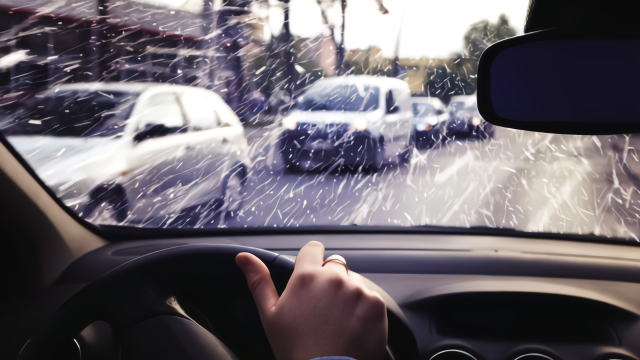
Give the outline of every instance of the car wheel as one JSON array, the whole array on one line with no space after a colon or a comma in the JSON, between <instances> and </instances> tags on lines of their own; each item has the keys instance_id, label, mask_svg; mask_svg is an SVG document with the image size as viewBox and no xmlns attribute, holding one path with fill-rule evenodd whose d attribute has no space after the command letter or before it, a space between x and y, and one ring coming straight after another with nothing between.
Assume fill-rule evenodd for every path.
<instances>
[{"instance_id":1,"label":"car wheel","mask_svg":"<svg viewBox=\"0 0 640 360\"><path fill-rule=\"evenodd\" d=\"M104 184L93 189L89 194L90 201L85 205L82 216L84 219L89 220L94 223L102 224L106 224L114 222L120 223L126 220L129 208L126 193L123 187L117 184Z\"/></svg>"},{"instance_id":2,"label":"car wheel","mask_svg":"<svg viewBox=\"0 0 640 360\"><path fill-rule=\"evenodd\" d=\"M409 140L406 146L405 150L400 153L398 159L399 164L403 165L410 164L416 144L416 134L413 130L410 135Z\"/></svg>"},{"instance_id":3,"label":"car wheel","mask_svg":"<svg viewBox=\"0 0 640 360\"><path fill-rule=\"evenodd\" d=\"M244 194L244 189L247 179L247 171L244 165L240 164L231 169L222 181L222 193L203 203L192 205L181 210L177 216L168 219L159 227L170 228L195 227L197 228L210 226L219 220L223 220L225 215L232 211L237 211L241 207Z\"/></svg>"},{"instance_id":4,"label":"car wheel","mask_svg":"<svg viewBox=\"0 0 640 360\"><path fill-rule=\"evenodd\" d=\"M244 191L247 178L247 172L243 166L238 166L237 170L231 172L229 177L225 181L224 191L221 197L224 211L236 211L241 208L244 195Z\"/></svg>"},{"instance_id":5,"label":"car wheel","mask_svg":"<svg viewBox=\"0 0 640 360\"><path fill-rule=\"evenodd\" d=\"M373 141L372 151L370 156L373 160L364 167L371 172L375 172L379 171L382 166L384 162L385 149L384 138Z\"/></svg>"},{"instance_id":6,"label":"car wheel","mask_svg":"<svg viewBox=\"0 0 640 360\"><path fill-rule=\"evenodd\" d=\"M298 146L295 145L293 141L289 141L287 138L283 138L278 142L279 146L279 153L282 159L283 163L285 167L285 171L291 171L295 172L300 170L300 165L299 165L301 161L300 157L301 153Z\"/></svg>"},{"instance_id":7,"label":"car wheel","mask_svg":"<svg viewBox=\"0 0 640 360\"><path fill-rule=\"evenodd\" d=\"M415 146L417 149L426 150L430 149L436 145L438 141L433 137L440 136L439 132L433 129L430 133L422 132L416 135L415 142Z\"/></svg>"},{"instance_id":8,"label":"car wheel","mask_svg":"<svg viewBox=\"0 0 640 360\"><path fill-rule=\"evenodd\" d=\"M296 173L303 172L303 168L301 165L302 160L297 157L295 159L289 160L285 160L284 157L284 153L283 155L283 161L285 166L284 170L285 172Z\"/></svg>"}]
</instances>

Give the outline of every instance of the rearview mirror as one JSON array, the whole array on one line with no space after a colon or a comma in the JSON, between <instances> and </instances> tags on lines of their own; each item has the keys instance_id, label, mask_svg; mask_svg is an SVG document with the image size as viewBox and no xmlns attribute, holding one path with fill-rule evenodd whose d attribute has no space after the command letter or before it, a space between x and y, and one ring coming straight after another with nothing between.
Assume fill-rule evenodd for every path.
<instances>
[{"instance_id":1,"label":"rearview mirror","mask_svg":"<svg viewBox=\"0 0 640 360\"><path fill-rule=\"evenodd\" d=\"M563 134L611 134L640 132L640 41L637 34L625 34L572 32L564 30L548 30L503 40L490 46L481 57L478 72L478 109L483 118L494 125L516 129Z\"/></svg>"}]
</instances>

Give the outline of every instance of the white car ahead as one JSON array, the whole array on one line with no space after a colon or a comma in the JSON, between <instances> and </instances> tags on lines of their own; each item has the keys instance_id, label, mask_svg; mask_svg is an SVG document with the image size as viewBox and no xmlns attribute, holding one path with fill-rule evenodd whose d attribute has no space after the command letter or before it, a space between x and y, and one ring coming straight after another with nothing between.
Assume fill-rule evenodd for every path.
<instances>
[{"instance_id":1,"label":"white car ahead","mask_svg":"<svg viewBox=\"0 0 640 360\"><path fill-rule=\"evenodd\" d=\"M287 168L306 170L325 170L343 166L353 170L366 169L376 170L386 161L409 162L414 150L414 140L412 128L413 113L411 107L409 86L402 80L391 78L360 75L354 76L324 78L316 82L302 97L297 100L292 109L283 119L282 124L284 128L280 136L278 149Z\"/></svg>"},{"instance_id":2,"label":"white car ahead","mask_svg":"<svg viewBox=\"0 0 640 360\"><path fill-rule=\"evenodd\" d=\"M472 95L461 95L452 97L449 104L448 108L451 118L450 124L446 127L446 133L448 137L465 138L477 138L485 140L493 137L494 131L494 126L486 122L480 115L478 111L476 94Z\"/></svg>"},{"instance_id":3,"label":"white car ahead","mask_svg":"<svg viewBox=\"0 0 640 360\"><path fill-rule=\"evenodd\" d=\"M31 99L17 113L0 121L0 126L10 142L24 157L39 176L64 203L86 218L103 223L127 223L154 226L209 226L221 211L233 211L239 208L248 169L248 147L243 128L237 116L216 93L200 88L158 84L108 83L79 83L59 86Z\"/></svg>"}]
</instances>

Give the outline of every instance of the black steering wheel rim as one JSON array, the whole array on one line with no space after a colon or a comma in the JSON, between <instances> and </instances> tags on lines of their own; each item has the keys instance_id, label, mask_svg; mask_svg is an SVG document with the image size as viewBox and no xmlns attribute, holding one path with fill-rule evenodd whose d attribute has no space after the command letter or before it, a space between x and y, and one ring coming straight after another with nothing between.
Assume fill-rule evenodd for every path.
<instances>
[{"instance_id":1,"label":"black steering wheel rim","mask_svg":"<svg viewBox=\"0 0 640 360\"><path fill-rule=\"evenodd\" d=\"M18 359L39 359L50 358L57 345L71 339L88 325L97 320L106 321L117 330L126 329L153 317L162 316L171 316L189 319L187 315L171 301L185 279L195 277L207 281L211 280L211 286L216 286L217 282L232 283L248 292L241 270L235 264L235 256L242 252L252 253L263 261L270 271L278 292L283 291L293 271L294 261L275 253L260 249L236 245L184 245L158 251L134 259L111 270L96 280L82 288L55 311L25 346Z\"/></svg>"}]
</instances>

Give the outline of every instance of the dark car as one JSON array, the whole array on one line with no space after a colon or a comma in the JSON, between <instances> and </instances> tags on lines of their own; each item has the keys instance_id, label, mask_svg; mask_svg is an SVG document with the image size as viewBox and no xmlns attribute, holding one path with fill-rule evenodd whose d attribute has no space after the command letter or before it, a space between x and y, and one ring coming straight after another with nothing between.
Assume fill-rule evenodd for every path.
<instances>
[{"instance_id":1,"label":"dark car","mask_svg":"<svg viewBox=\"0 0 640 360\"><path fill-rule=\"evenodd\" d=\"M414 135L411 124L412 116L409 99L410 95L409 88L404 81L396 79L360 75L354 76L327 78L318 81L301 97L282 120L282 130L279 136L278 151L287 168L293 170L323 170L346 167L353 170L366 169L377 170L384 162L403 163L409 162L414 150Z\"/></svg>"},{"instance_id":2,"label":"dark car","mask_svg":"<svg viewBox=\"0 0 640 360\"><path fill-rule=\"evenodd\" d=\"M439 98L431 97L412 97L411 101L414 117L413 124L415 135L416 148L429 148L439 141L441 137L441 125L450 121L450 115L445 106Z\"/></svg>"},{"instance_id":3,"label":"dark car","mask_svg":"<svg viewBox=\"0 0 640 360\"><path fill-rule=\"evenodd\" d=\"M452 97L448 107L448 111L450 115L450 121L441 129L446 138L468 138L481 139L485 140L493 137L494 133L494 126L486 122L479 114L478 109L476 95L462 95Z\"/></svg>"}]
</instances>

